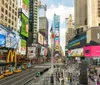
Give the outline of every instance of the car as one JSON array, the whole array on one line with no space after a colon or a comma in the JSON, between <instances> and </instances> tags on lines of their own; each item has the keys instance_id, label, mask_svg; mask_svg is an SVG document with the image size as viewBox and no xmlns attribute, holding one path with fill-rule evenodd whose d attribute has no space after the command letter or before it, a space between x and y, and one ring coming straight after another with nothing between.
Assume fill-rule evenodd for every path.
<instances>
[{"instance_id":1,"label":"car","mask_svg":"<svg viewBox=\"0 0 100 85\"><path fill-rule=\"evenodd\" d=\"M4 76L2 73L0 76L0 78L1 80Z\"/></svg>"}]
</instances>

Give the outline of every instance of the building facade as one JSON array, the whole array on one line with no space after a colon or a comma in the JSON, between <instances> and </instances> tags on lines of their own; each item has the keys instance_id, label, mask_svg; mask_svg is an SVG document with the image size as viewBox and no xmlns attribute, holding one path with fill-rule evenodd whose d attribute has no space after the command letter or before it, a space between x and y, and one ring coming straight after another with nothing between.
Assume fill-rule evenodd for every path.
<instances>
[{"instance_id":1,"label":"building facade","mask_svg":"<svg viewBox=\"0 0 100 85\"><path fill-rule=\"evenodd\" d=\"M55 14L54 13L53 22L53 28L55 36L54 41L55 50L55 54L59 54L60 48L60 16Z\"/></svg>"},{"instance_id":2,"label":"building facade","mask_svg":"<svg viewBox=\"0 0 100 85\"><path fill-rule=\"evenodd\" d=\"M17 1L15 0L1 0L0 3L0 24L12 29L16 31L17 31L17 28L18 24L17 26L18 18L18 8Z\"/></svg>"},{"instance_id":3,"label":"building facade","mask_svg":"<svg viewBox=\"0 0 100 85\"><path fill-rule=\"evenodd\" d=\"M75 28L79 28L77 27L86 25L85 20L86 22L87 16L87 0L75 0Z\"/></svg>"},{"instance_id":4,"label":"building facade","mask_svg":"<svg viewBox=\"0 0 100 85\"><path fill-rule=\"evenodd\" d=\"M28 41L28 46L32 45L33 44L37 44L37 39L38 41L37 37L38 38L37 34L38 36L37 29L38 15L38 0L30 0L29 9L30 9L29 12L29 35L28 39L29 43Z\"/></svg>"},{"instance_id":5,"label":"building facade","mask_svg":"<svg viewBox=\"0 0 100 85\"><path fill-rule=\"evenodd\" d=\"M46 17L39 17L39 33L40 31L43 35L44 34L45 39L46 37L46 42L48 45L48 21Z\"/></svg>"},{"instance_id":6,"label":"building facade","mask_svg":"<svg viewBox=\"0 0 100 85\"><path fill-rule=\"evenodd\" d=\"M75 28L79 28L81 26L86 27L84 26L88 26L85 28L95 27L96 26L100 26L100 0L75 0Z\"/></svg>"}]
</instances>

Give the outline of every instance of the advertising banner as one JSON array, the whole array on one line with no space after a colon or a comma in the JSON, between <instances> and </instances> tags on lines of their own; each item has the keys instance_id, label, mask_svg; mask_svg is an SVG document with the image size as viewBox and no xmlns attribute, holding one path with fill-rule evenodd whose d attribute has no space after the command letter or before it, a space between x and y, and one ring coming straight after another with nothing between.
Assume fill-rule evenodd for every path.
<instances>
[{"instance_id":1,"label":"advertising banner","mask_svg":"<svg viewBox=\"0 0 100 85\"><path fill-rule=\"evenodd\" d=\"M4 47L6 44L6 36L1 34L0 35L0 47Z\"/></svg>"},{"instance_id":2,"label":"advertising banner","mask_svg":"<svg viewBox=\"0 0 100 85\"><path fill-rule=\"evenodd\" d=\"M25 16L29 17L29 0L22 0L22 11L25 15Z\"/></svg>"},{"instance_id":3,"label":"advertising banner","mask_svg":"<svg viewBox=\"0 0 100 85\"><path fill-rule=\"evenodd\" d=\"M7 36L5 35L7 35L7 31L3 28L6 28L1 25L0 26L0 34Z\"/></svg>"},{"instance_id":4,"label":"advertising banner","mask_svg":"<svg viewBox=\"0 0 100 85\"><path fill-rule=\"evenodd\" d=\"M45 38L44 39L44 46L47 46L47 42Z\"/></svg>"},{"instance_id":5,"label":"advertising banner","mask_svg":"<svg viewBox=\"0 0 100 85\"><path fill-rule=\"evenodd\" d=\"M30 47L28 47L28 58L30 59L34 59L32 58L36 57L36 47L34 46Z\"/></svg>"},{"instance_id":6,"label":"advertising banner","mask_svg":"<svg viewBox=\"0 0 100 85\"><path fill-rule=\"evenodd\" d=\"M42 45L43 45L43 35L39 33L38 34L38 43Z\"/></svg>"},{"instance_id":7,"label":"advertising banner","mask_svg":"<svg viewBox=\"0 0 100 85\"><path fill-rule=\"evenodd\" d=\"M56 44L55 47L55 51L59 51L59 44Z\"/></svg>"},{"instance_id":8,"label":"advertising banner","mask_svg":"<svg viewBox=\"0 0 100 85\"><path fill-rule=\"evenodd\" d=\"M75 38L74 38L68 42L68 48L71 49L80 48L86 45L86 41L87 37L86 32L80 35Z\"/></svg>"},{"instance_id":9,"label":"advertising banner","mask_svg":"<svg viewBox=\"0 0 100 85\"><path fill-rule=\"evenodd\" d=\"M21 39L21 54L25 55L26 53L26 41L23 39Z\"/></svg>"},{"instance_id":10,"label":"advertising banner","mask_svg":"<svg viewBox=\"0 0 100 85\"><path fill-rule=\"evenodd\" d=\"M22 12L22 22L21 31L21 35L26 36L24 37L28 37L28 33L29 25L29 20Z\"/></svg>"},{"instance_id":11,"label":"advertising banner","mask_svg":"<svg viewBox=\"0 0 100 85\"><path fill-rule=\"evenodd\" d=\"M87 57L91 57L89 58L94 57L100 57L100 46L87 46L85 47L84 48L84 56Z\"/></svg>"},{"instance_id":12,"label":"advertising banner","mask_svg":"<svg viewBox=\"0 0 100 85\"><path fill-rule=\"evenodd\" d=\"M68 51L68 55L74 57L80 57L84 56L84 54L83 56L84 52L83 48L78 48L80 49L75 49Z\"/></svg>"},{"instance_id":13,"label":"advertising banner","mask_svg":"<svg viewBox=\"0 0 100 85\"><path fill-rule=\"evenodd\" d=\"M60 41L59 40L55 40L55 42L56 44L60 44Z\"/></svg>"},{"instance_id":14,"label":"advertising banner","mask_svg":"<svg viewBox=\"0 0 100 85\"><path fill-rule=\"evenodd\" d=\"M43 57L44 53L44 47L41 47L41 50L40 55L42 55Z\"/></svg>"}]
</instances>

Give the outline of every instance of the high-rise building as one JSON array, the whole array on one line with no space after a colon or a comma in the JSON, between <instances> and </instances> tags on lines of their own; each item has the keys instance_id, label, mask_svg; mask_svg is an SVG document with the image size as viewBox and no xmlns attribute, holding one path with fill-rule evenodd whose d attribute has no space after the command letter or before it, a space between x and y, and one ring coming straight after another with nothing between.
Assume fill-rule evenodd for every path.
<instances>
[{"instance_id":1,"label":"high-rise building","mask_svg":"<svg viewBox=\"0 0 100 85\"><path fill-rule=\"evenodd\" d=\"M75 0L75 28L77 28L81 26L87 26L88 28L98 26L100 26L100 0Z\"/></svg>"},{"instance_id":2,"label":"high-rise building","mask_svg":"<svg viewBox=\"0 0 100 85\"><path fill-rule=\"evenodd\" d=\"M18 10L17 1L15 0L0 0L0 24L12 29L16 31L17 31L17 27L18 17Z\"/></svg>"},{"instance_id":3,"label":"high-rise building","mask_svg":"<svg viewBox=\"0 0 100 85\"><path fill-rule=\"evenodd\" d=\"M37 20L38 16L38 0L30 0L29 10L30 8L29 13L29 40L28 38L29 43L27 44L32 45L32 43L35 44L37 44L37 22L38 18Z\"/></svg>"},{"instance_id":4,"label":"high-rise building","mask_svg":"<svg viewBox=\"0 0 100 85\"><path fill-rule=\"evenodd\" d=\"M46 39L48 44L48 21L46 17L39 17L39 32L41 32L44 36Z\"/></svg>"},{"instance_id":5,"label":"high-rise building","mask_svg":"<svg viewBox=\"0 0 100 85\"><path fill-rule=\"evenodd\" d=\"M68 18L68 28L69 38L71 39L74 35L74 27L72 17L71 13Z\"/></svg>"},{"instance_id":6,"label":"high-rise building","mask_svg":"<svg viewBox=\"0 0 100 85\"><path fill-rule=\"evenodd\" d=\"M54 42L55 50L55 54L59 54L60 49L59 51L60 47L60 16L55 14L54 13L53 24L53 28L55 36Z\"/></svg>"}]
</instances>

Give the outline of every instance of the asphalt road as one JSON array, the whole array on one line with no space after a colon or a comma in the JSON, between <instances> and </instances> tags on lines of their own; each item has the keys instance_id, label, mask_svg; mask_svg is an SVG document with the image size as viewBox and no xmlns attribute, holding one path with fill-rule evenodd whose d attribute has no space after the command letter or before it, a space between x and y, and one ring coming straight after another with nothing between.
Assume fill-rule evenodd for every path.
<instances>
[{"instance_id":1,"label":"asphalt road","mask_svg":"<svg viewBox=\"0 0 100 85\"><path fill-rule=\"evenodd\" d=\"M0 80L0 85L24 85L24 84L32 79L33 79L37 72L41 72L45 70L47 68L49 68L44 66L46 68L40 67L37 68L35 65L35 67L33 67L30 69L24 70L23 72L12 75L4 78ZM41 65L37 65L40 66L41 66ZM42 65L42 66L43 66L44 65Z\"/></svg>"}]
</instances>

